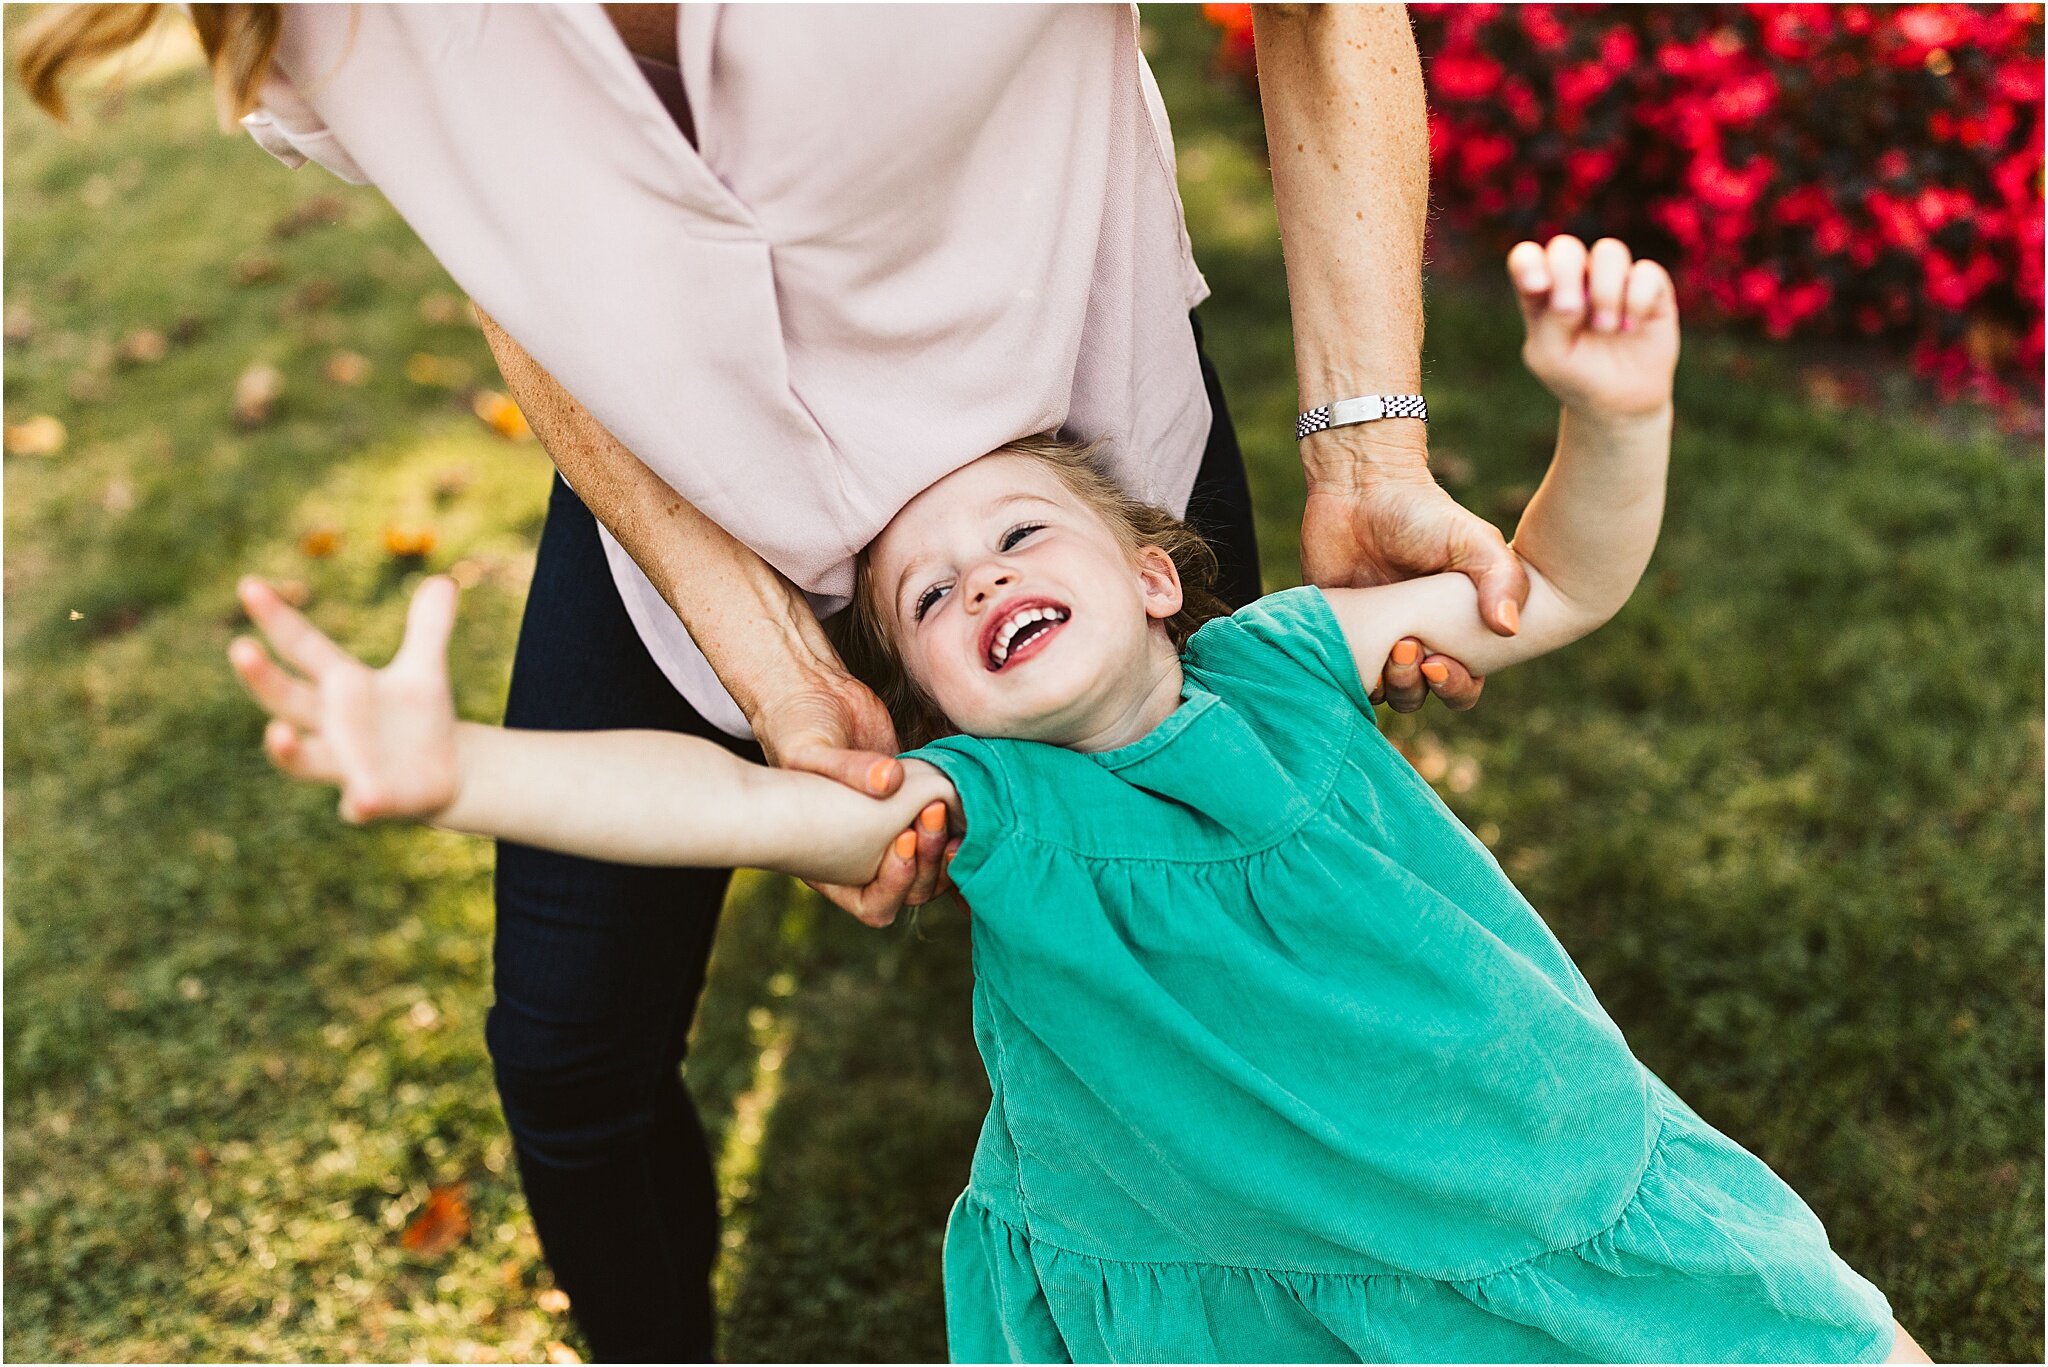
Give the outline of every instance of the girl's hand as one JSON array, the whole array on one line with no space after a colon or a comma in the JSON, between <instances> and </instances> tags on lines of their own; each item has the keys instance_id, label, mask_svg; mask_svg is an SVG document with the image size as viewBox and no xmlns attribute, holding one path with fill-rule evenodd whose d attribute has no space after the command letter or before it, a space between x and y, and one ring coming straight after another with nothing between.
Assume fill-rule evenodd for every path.
<instances>
[{"instance_id":1,"label":"girl's hand","mask_svg":"<svg viewBox=\"0 0 2048 1367\"><path fill-rule=\"evenodd\" d=\"M1578 238L1566 235L1552 238L1546 247L1524 240L1508 254L1508 270L1515 284L1528 331L1522 359L1566 409L1590 416L1632 417L1660 413L1670 402L1679 341L1675 295L1668 274L1652 260L1633 261L1628 248L1616 238L1601 238L1588 250Z\"/></svg>"},{"instance_id":2,"label":"girl's hand","mask_svg":"<svg viewBox=\"0 0 2048 1367\"><path fill-rule=\"evenodd\" d=\"M240 637L230 644L229 659L242 683L273 718L264 731L264 749L278 768L298 779L341 787L340 816L353 825L381 817L430 819L448 806L457 794L456 723L448 679L446 651L454 620L457 590L453 580L438 576L427 580L413 596L402 646L387 667L376 671L342 650L259 578L244 578L237 588L240 601L279 656L305 677L279 666L255 639Z\"/></svg>"}]
</instances>

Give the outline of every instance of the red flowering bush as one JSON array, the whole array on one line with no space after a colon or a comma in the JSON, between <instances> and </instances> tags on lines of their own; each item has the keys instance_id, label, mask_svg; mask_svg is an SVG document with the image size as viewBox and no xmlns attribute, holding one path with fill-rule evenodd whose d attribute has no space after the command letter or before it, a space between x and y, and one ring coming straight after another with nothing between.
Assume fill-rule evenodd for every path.
<instances>
[{"instance_id":1,"label":"red flowering bush","mask_svg":"<svg viewBox=\"0 0 2048 1367\"><path fill-rule=\"evenodd\" d=\"M2037 390L2043 354L2042 15L2041 5L1416 5L1412 6L1429 89L1433 198L1441 219L1494 248L1562 231L1614 233L1671 265L1688 307L1759 324L1768 335L1869 336L1899 340L1946 397L1966 392L1994 401ZM1251 72L1249 6L1209 5L1204 10L1224 32L1221 62Z\"/></svg>"}]
</instances>

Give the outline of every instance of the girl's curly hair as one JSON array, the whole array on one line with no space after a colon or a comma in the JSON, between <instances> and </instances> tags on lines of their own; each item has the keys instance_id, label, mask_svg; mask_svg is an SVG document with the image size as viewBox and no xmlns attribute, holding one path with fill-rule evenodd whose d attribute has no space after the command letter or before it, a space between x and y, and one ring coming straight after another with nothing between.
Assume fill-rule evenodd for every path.
<instances>
[{"instance_id":1,"label":"girl's curly hair","mask_svg":"<svg viewBox=\"0 0 2048 1367\"><path fill-rule=\"evenodd\" d=\"M1215 590L1219 566L1214 552L1200 534L1170 513L1124 494L1096 463L1103 444L1068 441L1047 433L1008 443L994 452L1028 457L1045 465L1077 499L1095 511L1133 555L1144 545L1158 546L1172 558L1183 588L1183 606L1164 625L1177 651L1202 623L1230 612ZM932 701L908 678L886 627L884 612L871 583L869 556L865 551L857 558L853 603L828 624L828 631L851 672L878 695L890 712L901 745L910 749L950 733L954 729Z\"/></svg>"}]
</instances>

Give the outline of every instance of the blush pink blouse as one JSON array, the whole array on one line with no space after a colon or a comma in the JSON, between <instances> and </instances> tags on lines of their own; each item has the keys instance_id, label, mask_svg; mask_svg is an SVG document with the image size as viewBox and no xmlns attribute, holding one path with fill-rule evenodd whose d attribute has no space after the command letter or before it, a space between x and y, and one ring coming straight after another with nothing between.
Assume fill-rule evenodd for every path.
<instances>
[{"instance_id":1,"label":"blush pink blouse","mask_svg":"<svg viewBox=\"0 0 2048 1367\"><path fill-rule=\"evenodd\" d=\"M916 492L995 446L1044 429L1113 441L1112 472L1134 495L1183 512L1211 420L1186 314L1208 291L1191 257L1176 188L1170 131L1128 5L681 5L679 75L695 125L692 145L597 5L291 5L274 75L247 127L260 144L294 166L311 158L348 181L376 185L470 296L665 481L803 589L822 617L847 603L854 556ZM710 721L741 737L749 728L676 617L608 532L608 559L630 617L663 672Z\"/></svg>"}]
</instances>

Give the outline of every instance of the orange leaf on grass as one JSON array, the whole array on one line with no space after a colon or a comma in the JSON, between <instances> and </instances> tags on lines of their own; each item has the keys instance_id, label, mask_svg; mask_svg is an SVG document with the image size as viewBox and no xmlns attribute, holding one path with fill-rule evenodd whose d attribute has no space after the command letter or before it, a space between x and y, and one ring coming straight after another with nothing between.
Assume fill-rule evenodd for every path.
<instances>
[{"instance_id":1,"label":"orange leaf on grass","mask_svg":"<svg viewBox=\"0 0 2048 1367\"><path fill-rule=\"evenodd\" d=\"M437 533L430 527L409 527L394 525L386 528L384 534L384 543L388 554L400 558L423 558L433 551L438 541Z\"/></svg>"},{"instance_id":2,"label":"orange leaf on grass","mask_svg":"<svg viewBox=\"0 0 2048 1367\"><path fill-rule=\"evenodd\" d=\"M365 383L372 371L371 362L361 354L350 350L339 350L330 355L324 367L325 376L330 382L352 387Z\"/></svg>"},{"instance_id":3,"label":"orange leaf on grass","mask_svg":"<svg viewBox=\"0 0 2048 1367\"><path fill-rule=\"evenodd\" d=\"M309 558L320 559L331 557L339 550L342 538L340 530L330 527L319 527L309 531L301 538L300 547L303 554Z\"/></svg>"},{"instance_id":4,"label":"orange leaf on grass","mask_svg":"<svg viewBox=\"0 0 2048 1367\"><path fill-rule=\"evenodd\" d=\"M431 1188L420 1212L401 1234L401 1244L409 1252L422 1257L439 1257L446 1254L466 1238L470 1230L470 1219L466 1196L466 1184L458 1182Z\"/></svg>"},{"instance_id":5,"label":"orange leaf on grass","mask_svg":"<svg viewBox=\"0 0 2048 1367\"><path fill-rule=\"evenodd\" d=\"M67 438L66 428L59 419L48 415L37 415L20 424L8 424L5 428L5 450L10 455L39 457L53 455L62 449Z\"/></svg>"},{"instance_id":6,"label":"orange leaf on grass","mask_svg":"<svg viewBox=\"0 0 2048 1367\"><path fill-rule=\"evenodd\" d=\"M529 441L533 435L525 417L516 403L504 394L490 390L481 390L473 398L472 409L477 417L501 437L514 441Z\"/></svg>"}]
</instances>

